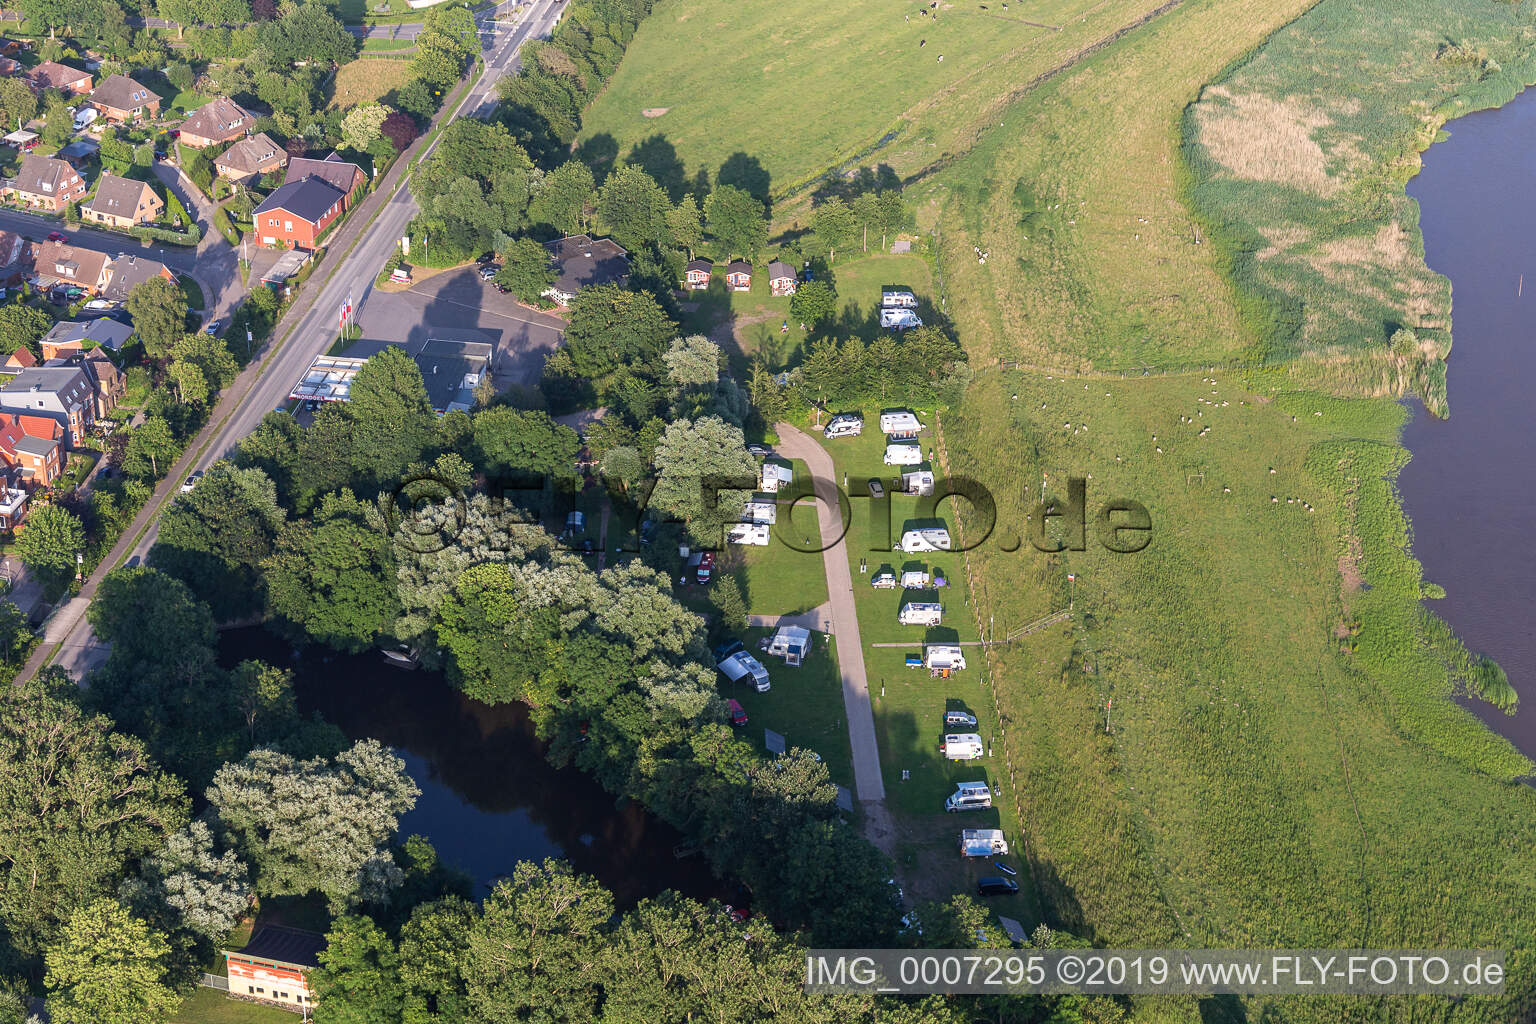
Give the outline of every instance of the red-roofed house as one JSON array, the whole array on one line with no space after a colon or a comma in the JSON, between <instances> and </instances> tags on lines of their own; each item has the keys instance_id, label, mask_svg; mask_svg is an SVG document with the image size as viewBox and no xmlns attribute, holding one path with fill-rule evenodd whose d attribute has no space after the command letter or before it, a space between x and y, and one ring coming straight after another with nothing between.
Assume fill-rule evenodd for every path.
<instances>
[{"instance_id":1,"label":"red-roofed house","mask_svg":"<svg viewBox=\"0 0 1536 1024\"><path fill-rule=\"evenodd\" d=\"M63 461L62 426L54 420L47 417L22 415L6 413L0 415L0 459L5 465L18 468L26 486L47 486L52 484L62 472Z\"/></svg>"}]
</instances>

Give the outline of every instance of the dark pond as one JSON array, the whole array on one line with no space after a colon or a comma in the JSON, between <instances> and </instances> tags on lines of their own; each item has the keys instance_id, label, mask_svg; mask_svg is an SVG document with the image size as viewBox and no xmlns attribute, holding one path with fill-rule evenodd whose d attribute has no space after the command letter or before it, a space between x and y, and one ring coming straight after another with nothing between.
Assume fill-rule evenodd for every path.
<instances>
[{"instance_id":1,"label":"dark pond","mask_svg":"<svg viewBox=\"0 0 1536 1024\"><path fill-rule=\"evenodd\" d=\"M1536 183L1536 93L1527 92L1503 108L1471 115L1448 124L1451 139L1432 146L1407 191L1420 202L1428 265L1452 280L1454 345L1449 360L1449 420L1438 421L1418 409L1402 440L1413 454L1399 484L1413 530L1413 550L1428 579L1445 587L1448 597L1428 605L1450 623L1471 649L1489 655L1502 665L1522 699L1520 714L1511 718L1478 701L1470 708L1528 755L1536 756L1536 465Z\"/></svg>"},{"instance_id":2,"label":"dark pond","mask_svg":"<svg viewBox=\"0 0 1536 1024\"><path fill-rule=\"evenodd\" d=\"M682 834L631 801L620 805L583 771L550 767L523 705L488 706L464 697L434 673L393 668L376 652L350 657L311 647L295 656L287 645L260 627L230 630L221 635L221 660L229 665L251 657L292 668L301 712L318 712L353 739L374 738L397 749L422 792L415 808L401 819L400 835L420 834L429 837L442 859L471 873L482 896L500 875L510 874L517 861L564 856L577 871L598 877L623 908L670 888L697 899L739 903L732 885L715 880L699 857L680 860L673 854Z\"/></svg>"}]
</instances>

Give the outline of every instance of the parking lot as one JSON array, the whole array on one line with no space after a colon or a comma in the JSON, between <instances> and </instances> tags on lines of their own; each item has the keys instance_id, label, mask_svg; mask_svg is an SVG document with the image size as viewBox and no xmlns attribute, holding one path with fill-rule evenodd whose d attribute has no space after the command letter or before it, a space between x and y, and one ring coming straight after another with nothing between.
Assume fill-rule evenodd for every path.
<instances>
[{"instance_id":1,"label":"parking lot","mask_svg":"<svg viewBox=\"0 0 1536 1024\"><path fill-rule=\"evenodd\" d=\"M469 266L432 276L403 291L370 290L365 304L360 309L359 321L365 339L405 343L431 338L435 329L474 330L494 340L496 349L492 370L497 387L502 390L515 384L527 386L537 385L546 355L558 345L563 333L563 322L557 317L528 309L479 278L477 267Z\"/></svg>"}]
</instances>

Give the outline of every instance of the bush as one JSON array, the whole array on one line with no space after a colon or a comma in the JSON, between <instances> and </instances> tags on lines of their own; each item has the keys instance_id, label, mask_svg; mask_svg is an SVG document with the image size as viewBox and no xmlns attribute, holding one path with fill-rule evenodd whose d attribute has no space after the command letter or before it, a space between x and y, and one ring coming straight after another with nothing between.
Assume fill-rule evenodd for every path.
<instances>
[{"instance_id":1,"label":"bush","mask_svg":"<svg viewBox=\"0 0 1536 1024\"><path fill-rule=\"evenodd\" d=\"M404 257L398 247L386 261L376 280L376 284L381 285L388 283L392 272L402 265Z\"/></svg>"},{"instance_id":2,"label":"bush","mask_svg":"<svg viewBox=\"0 0 1536 1024\"><path fill-rule=\"evenodd\" d=\"M182 228L192 225L192 219L173 189L166 188L166 217Z\"/></svg>"},{"instance_id":3,"label":"bush","mask_svg":"<svg viewBox=\"0 0 1536 1024\"><path fill-rule=\"evenodd\" d=\"M148 226L138 226L131 229L129 233L134 237L144 241L157 241L175 245L196 246L201 238L201 230L198 225L192 224L184 231Z\"/></svg>"}]
</instances>

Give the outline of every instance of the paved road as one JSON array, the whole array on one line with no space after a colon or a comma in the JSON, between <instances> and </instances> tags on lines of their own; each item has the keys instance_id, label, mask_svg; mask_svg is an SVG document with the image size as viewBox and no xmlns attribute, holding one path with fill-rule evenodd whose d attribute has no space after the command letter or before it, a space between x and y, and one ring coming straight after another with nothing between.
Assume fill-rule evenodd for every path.
<instances>
[{"instance_id":1,"label":"paved road","mask_svg":"<svg viewBox=\"0 0 1536 1024\"><path fill-rule=\"evenodd\" d=\"M173 190L183 205L194 217L202 232L201 240L195 250L192 274L204 291L206 303L205 319L227 316L244 297L245 289L241 281L236 252L212 224L216 205L202 194L177 166L165 161L158 161L153 165L156 177L169 189Z\"/></svg>"},{"instance_id":2,"label":"paved road","mask_svg":"<svg viewBox=\"0 0 1536 1024\"><path fill-rule=\"evenodd\" d=\"M18 677L18 683L31 677L57 649L56 662L78 678L103 656L103 647L93 642L84 613L103 576L127 556L145 556L155 539L154 523L162 506L175 495L185 475L229 454L267 413L283 405L291 388L316 355L323 353L336 337L338 314L350 293L360 320L368 316L365 304L373 280L417 209L404 182L409 161L430 155L434 142L401 156L382 185L355 210L330 241L331 260L342 260L319 288L314 283L327 272L324 265L279 327L287 341L245 370L220 401L209 423L118 542L82 587L81 592L51 618L43 642ZM511 46L499 37L488 45L485 70L454 111L443 113L442 118L482 111L487 94L494 99L494 80L517 68L517 48L529 38L547 35L563 9L563 0L537 0L507 35ZM144 531L137 544L131 540Z\"/></svg>"},{"instance_id":3,"label":"paved road","mask_svg":"<svg viewBox=\"0 0 1536 1024\"><path fill-rule=\"evenodd\" d=\"M804 460L812 475L822 538L838 537L837 542L822 551L829 599L821 608L828 612L835 637L853 762L857 797L870 817L877 815L884 823L883 802L885 795L851 577L842 522L836 474L831 457L813 438L785 422L774 427L780 439L776 449L783 458Z\"/></svg>"}]
</instances>

